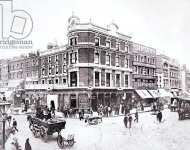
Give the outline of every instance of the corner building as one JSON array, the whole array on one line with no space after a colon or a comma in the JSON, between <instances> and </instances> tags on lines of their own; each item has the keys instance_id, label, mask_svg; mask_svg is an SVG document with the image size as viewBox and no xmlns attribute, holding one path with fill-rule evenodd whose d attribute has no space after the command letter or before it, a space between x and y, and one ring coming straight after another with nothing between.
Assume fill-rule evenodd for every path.
<instances>
[{"instance_id":1,"label":"corner building","mask_svg":"<svg viewBox=\"0 0 190 150\"><path fill-rule=\"evenodd\" d=\"M76 16L71 16L68 21L68 44L62 47L56 47L40 53L39 68L39 85L26 86L26 90L34 95L37 95L36 99L44 98L44 101L48 100L48 95L54 95L56 106L60 109L65 107L75 109L88 109L91 107L96 112L98 104L107 105L116 105L122 103L126 103L131 101L133 92L132 87L132 56L130 44L131 37L118 32L118 26L113 23L106 28L100 27L90 22L88 23L80 23L80 19Z\"/></svg>"},{"instance_id":2,"label":"corner building","mask_svg":"<svg viewBox=\"0 0 190 150\"><path fill-rule=\"evenodd\" d=\"M83 108L88 102L91 106L96 112L98 104L107 105L113 105L120 104L122 100L125 101L131 99L132 93L131 87L132 69L132 65L130 48L130 44L131 37L122 34L118 32L118 26L113 23L108 26L108 29L100 27L92 23L80 23L80 18L73 16L68 19L69 24L68 29L68 45L67 49L68 53L68 86L73 88L76 92L70 95L70 104L75 104L72 102L75 97L76 101L76 106L74 107Z\"/></svg>"}]
</instances>

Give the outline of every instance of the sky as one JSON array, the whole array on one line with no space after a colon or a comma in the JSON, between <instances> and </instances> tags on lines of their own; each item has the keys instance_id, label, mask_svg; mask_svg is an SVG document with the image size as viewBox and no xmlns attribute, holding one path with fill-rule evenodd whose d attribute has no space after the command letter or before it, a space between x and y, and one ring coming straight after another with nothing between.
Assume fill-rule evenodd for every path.
<instances>
[{"instance_id":1,"label":"sky","mask_svg":"<svg viewBox=\"0 0 190 150\"><path fill-rule=\"evenodd\" d=\"M105 27L113 21L119 26L119 32L132 36L133 41L146 45L157 49L157 53L163 53L173 58L177 58L182 65L184 63L190 66L190 46L189 42L190 36L190 0L117 0L26 0L13 0L13 9L23 9L31 15L33 22L33 29L30 35L24 40L32 40L33 44L33 49L0 49L0 58L4 58L11 57L39 49L41 50L45 50L48 42L56 42L61 45L67 43L67 31L68 19L72 14L72 12L79 17L81 22L87 22L91 19L93 23L103 27Z\"/></svg>"}]
</instances>

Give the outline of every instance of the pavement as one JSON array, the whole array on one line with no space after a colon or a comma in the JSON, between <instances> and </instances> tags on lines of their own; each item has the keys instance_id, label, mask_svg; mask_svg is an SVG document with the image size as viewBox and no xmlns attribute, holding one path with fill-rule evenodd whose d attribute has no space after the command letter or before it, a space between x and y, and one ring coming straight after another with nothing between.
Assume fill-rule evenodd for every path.
<instances>
[{"instance_id":1,"label":"pavement","mask_svg":"<svg viewBox=\"0 0 190 150\"><path fill-rule=\"evenodd\" d=\"M74 150L128 150L126 149L135 150L189 150L190 144L190 120L178 121L178 116L176 112L171 112L167 109L163 111L163 119L162 123L158 123L155 115L151 115L151 112L143 113L139 113L139 123L133 123L131 129L125 127L123 123L123 116L115 117L109 117L103 118L103 123L96 125L88 125L83 121L79 121L79 119L74 119L66 118L66 129L62 133L63 137L67 137L67 134L74 134L76 143L69 149ZM18 123L19 132L16 134L22 147L24 147L25 139L29 138L33 150L59 150L56 141L57 133L49 137L47 143L44 143L42 139L38 138L34 138L31 132L28 127L28 123L26 120L27 115L16 115L14 116ZM6 143L8 145L10 141Z\"/></svg>"}]
</instances>

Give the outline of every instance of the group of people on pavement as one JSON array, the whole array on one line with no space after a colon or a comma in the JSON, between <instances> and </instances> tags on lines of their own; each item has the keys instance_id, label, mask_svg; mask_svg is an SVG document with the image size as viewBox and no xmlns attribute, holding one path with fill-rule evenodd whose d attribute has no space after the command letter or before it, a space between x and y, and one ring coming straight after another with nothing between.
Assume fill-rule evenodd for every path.
<instances>
[{"instance_id":1,"label":"group of people on pavement","mask_svg":"<svg viewBox=\"0 0 190 150\"><path fill-rule=\"evenodd\" d=\"M9 140L10 138L10 143L8 143L8 145L6 147L7 150L23 150L21 147L21 146L18 140L17 133L18 132L19 132L18 128L17 127L17 122L15 118L12 119L12 117L13 116L9 116L8 115L7 120L9 124L9 128L10 126L11 119L12 121L12 125L11 130L8 136ZM29 138L27 138L25 143L24 150L32 150L31 143L30 145Z\"/></svg>"},{"instance_id":2,"label":"group of people on pavement","mask_svg":"<svg viewBox=\"0 0 190 150\"><path fill-rule=\"evenodd\" d=\"M124 124L126 128L131 128L133 119L132 114L129 113L125 115L124 118ZM138 124L139 118L138 111L136 111L135 116L134 122L137 122Z\"/></svg>"}]
</instances>

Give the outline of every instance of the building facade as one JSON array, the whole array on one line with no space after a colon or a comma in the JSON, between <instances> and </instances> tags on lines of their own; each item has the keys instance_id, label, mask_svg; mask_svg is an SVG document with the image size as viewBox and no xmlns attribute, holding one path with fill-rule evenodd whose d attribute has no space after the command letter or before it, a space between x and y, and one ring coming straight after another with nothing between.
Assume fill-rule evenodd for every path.
<instances>
[{"instance_id":1,"label":"building facade","mask_svg":"<svg viewBox=\"0 0 190 150\"><path fill-rule=\"evenodd\" d=\"M33 89L31 86L27 86L28 92L33 90L46 93L45 97L47 98L48 94L57 96L59 107L66 107L79 109L92 107L93 110L97 110L98 104L107 105L120 104L122 100L126 101L132 98L132 54L130 46L131 37L122 34L118 32L118 26L113 23L109 25L109 28L103 28L91 23L80 23L80 19L75 16L71 16L68 21L69 24L68 29L68 44L62 47L56 47L40 53L39 70L39 85L33 85Z\"/></svg>"},{"instance_id":2,"label":"building facade","mask_svg":"<svg viewBox=\"0 0 190 150\"><path fill-rule=\"evenodd\" d=\"M3 59L1 60L0 61L0 75L1 73L0 77L1 75L0 84L0 88L1 88L0 92L5 92L3 91L7 90L8 82L8 71L9 73L8 66L8 60Z\"/></svg>"},{"instance_id":3,"label":"building facade","mask_svg":"<svg viewBox=\"0 0 190 150\"><path fill-rule=\"evenodd\" d=\"M130 44L132 44L133 56L133 87L136 89L156 89L157 87L156 69L156 49L151 48L143 45L142 44L134 43L134 42Z\"/></svg>"},{"instance_id":4,"label":"building facade","mask_svg":"<svg viewBox=\"0 0 190 150\"><path fill-rule=\"evenodd\" d=\"M185 66L187 65L183 65L181 68L181 87L183 92L187 92L186 91L190 92L190 70Z\"/></svg>"},{"instance_id":5,"label":"building facade","mask_svg":"<svg viewBox=\"0 0 190 150\"><path fill-rule=\"evenodd\" d=\"M162 55L157 55L157 69L158 83L158 87L160 88L169 89L167 90L176 89L181 89L181 85L180 70L180 65L177 61L177 60L169 58L168 56Z\"/></svg>"}]
</instances>

